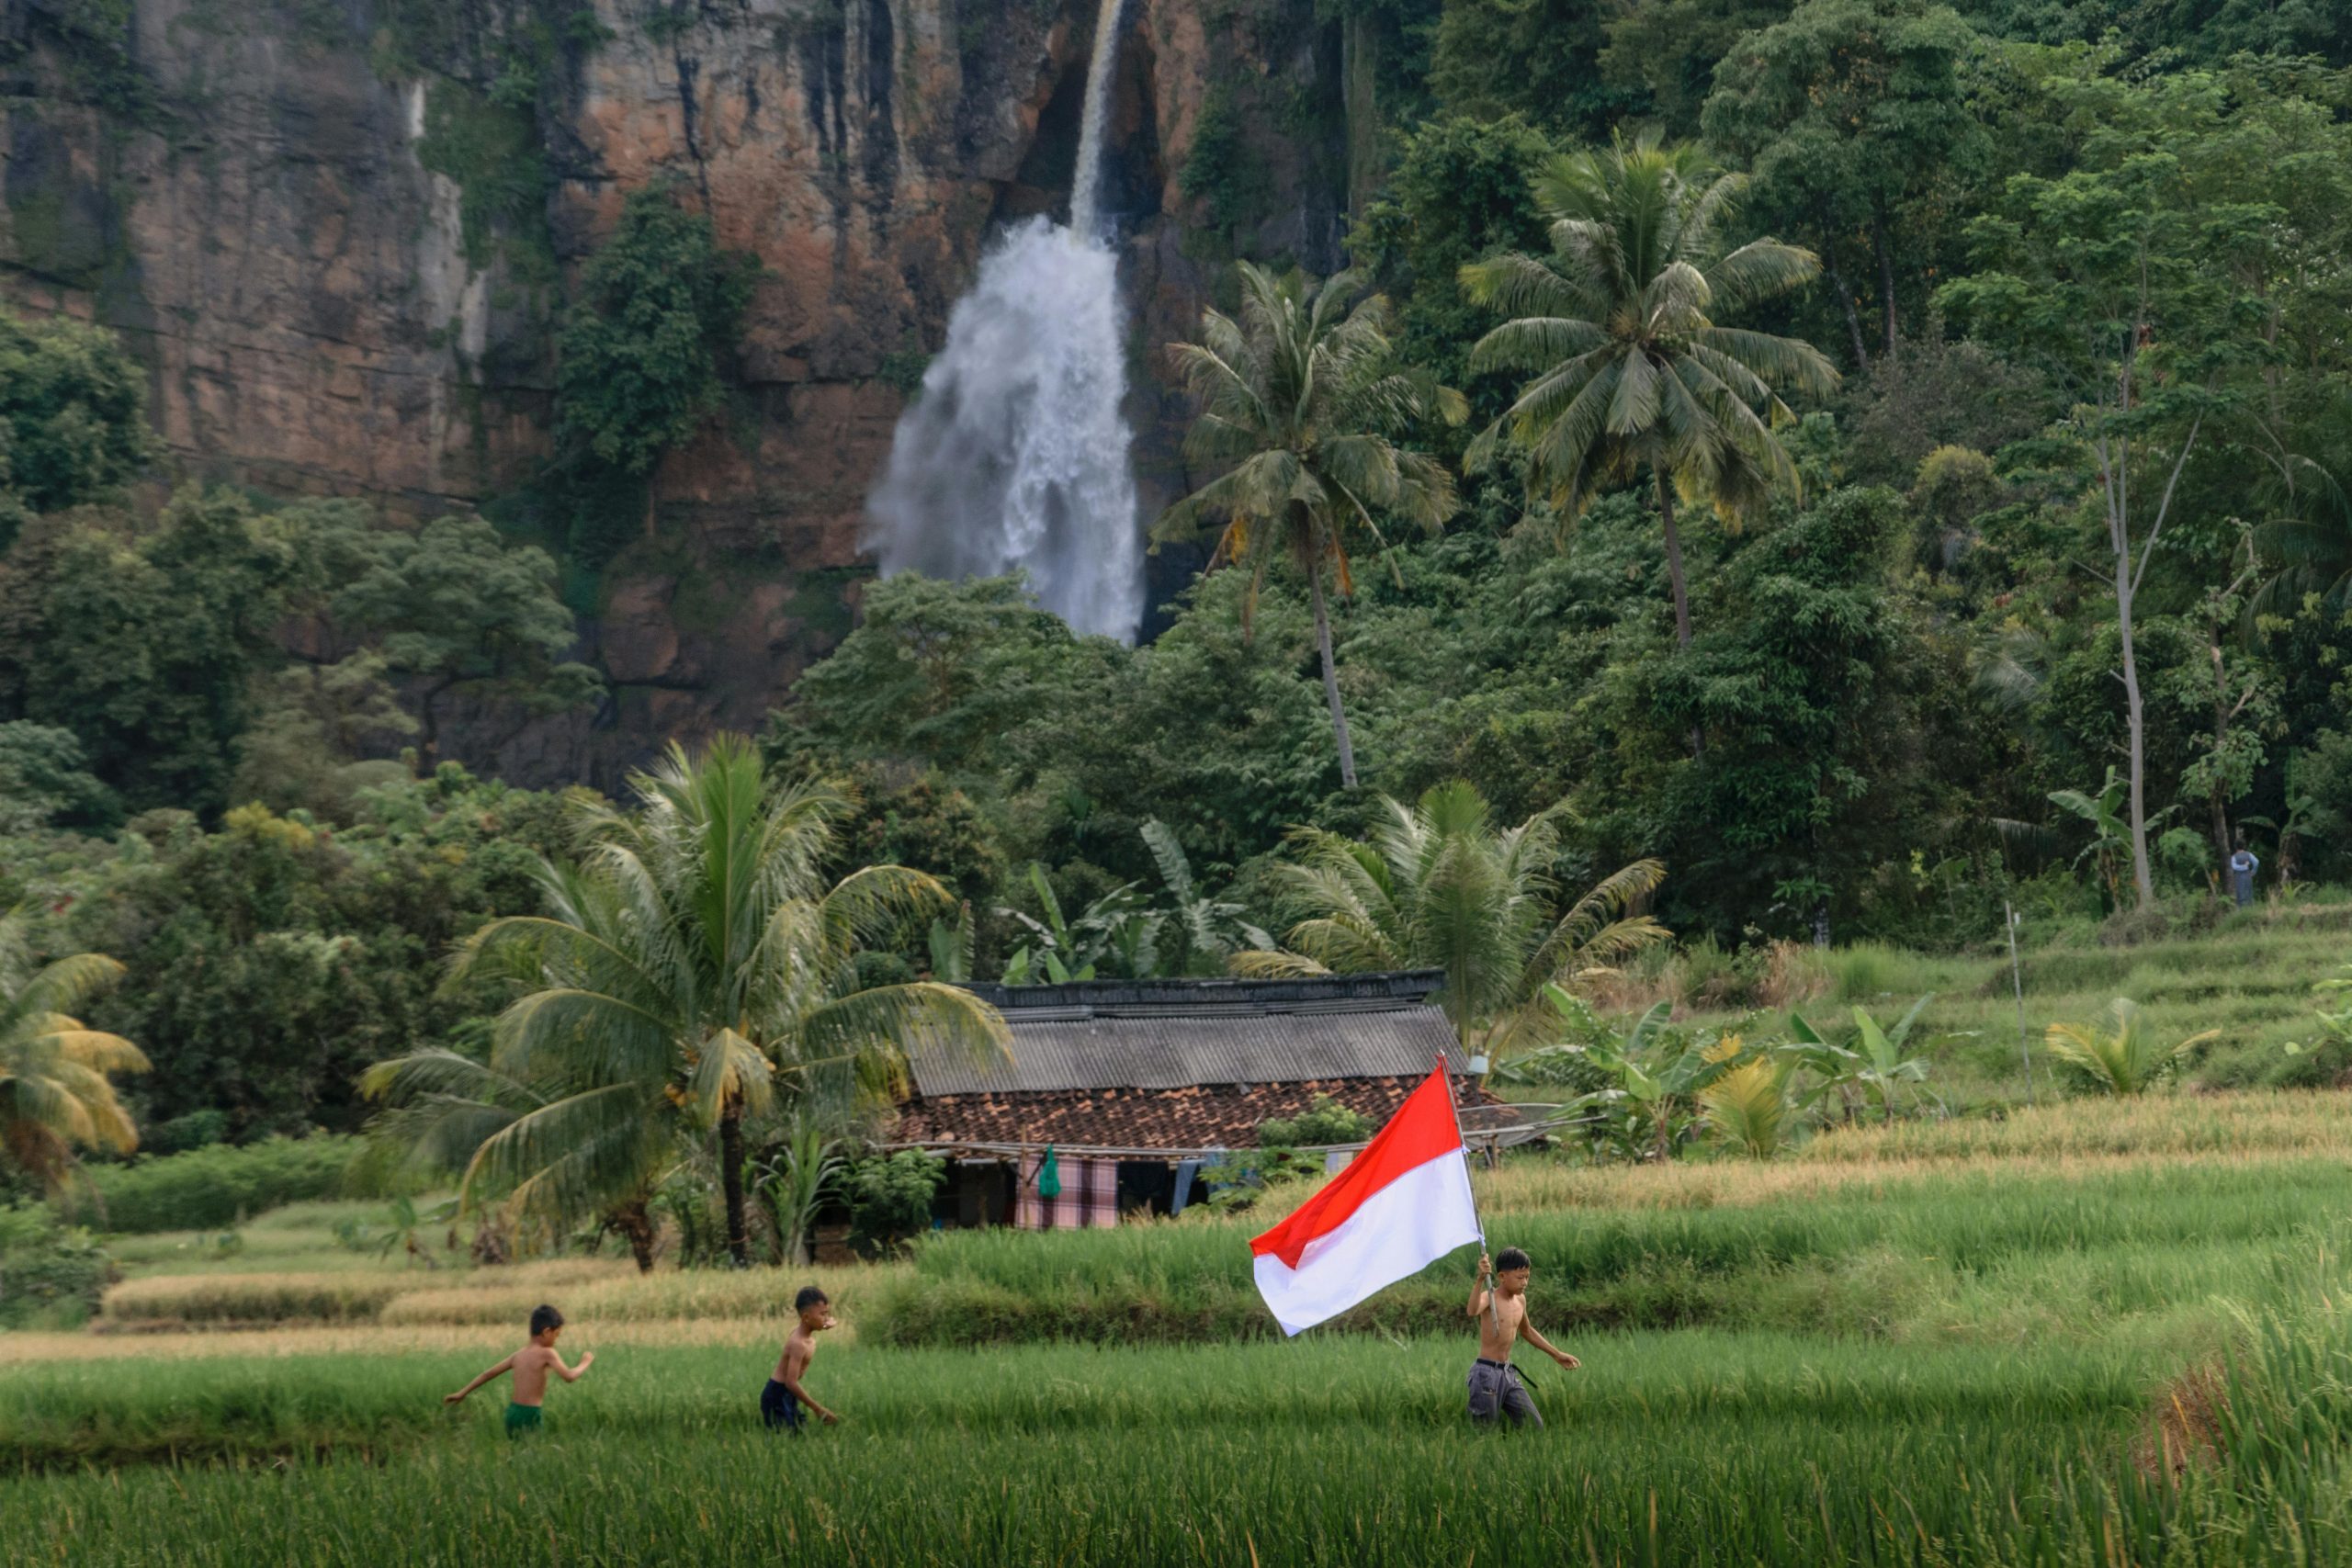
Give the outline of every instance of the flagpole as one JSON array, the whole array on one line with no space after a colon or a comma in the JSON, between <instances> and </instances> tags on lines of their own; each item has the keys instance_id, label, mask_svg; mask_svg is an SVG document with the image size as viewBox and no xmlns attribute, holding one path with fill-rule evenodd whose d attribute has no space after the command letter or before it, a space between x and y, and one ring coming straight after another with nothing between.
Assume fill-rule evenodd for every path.
<instances>
[{"instance_id":1,"label":"flagpole","mask_svg":"<svg viewBox=\"0 0 2352 1568\"><path fill-rule=\"evenodd\" d=\"M1483 1276L1489 1300L1490 1317L1498 1335L1501 1331L1498 1303L1494 1289L1490 1257L1481 1218L1477 1211L1474 1190L1471 1201L1472 1213L1483 1260L1488 1265ZM1462 1134L1458 1105L1455 1100L1445 1054L1442 1050L1437 1053L1437 1069L1445 1088L1450 1111L1453 1118L1458 1139ZM1466 1140L1464 1145L1464 1174L1468 1175Z\"/></svg>"}]
</instances>

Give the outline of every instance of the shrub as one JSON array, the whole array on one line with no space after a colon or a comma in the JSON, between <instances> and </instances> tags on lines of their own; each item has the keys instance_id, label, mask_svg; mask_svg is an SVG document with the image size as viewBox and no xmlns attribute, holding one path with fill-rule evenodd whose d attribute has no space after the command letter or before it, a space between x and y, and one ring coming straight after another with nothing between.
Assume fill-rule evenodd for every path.
<instances>
[{"instance_id":1,"label":"shrub","mask_svg":"<svg viewBox=\"0 0 2352 1568\"><path fill-rule=\"evenodd\" d=\"M1361 1142L1369 1137L1373 1126L1369 1118L1324 1096L1317 1096L1310 1108L1293 1119L1270 1118L1261 1122L1257 1131L1258 1145L1261 1149L1308 1147Z\"/></svg>"},{"instance_id":2,"label":"shrub","mask_svg":"<svg viewBox=\"0 0 2352 1568\"><path fill-rule=\"evenodd\" d=\"M96 1310L104 1291L119 1277L112 1259L85 1228L59 1226L51 1212L38 1205L20 1204L0 1211L0 1328L77 1325Z\"/></svg>"},{"instance_id":3,"label":"shrub","mask_svg":"<svg viewBox=\"0 0 2352 1568\"><path fill-rule=\"evenodd\" d=\"M932 1198L945 1177L945 1161L918 1150L903 1150L887 1156L876 1156L857 1163L847 1180L851 1195L851 1247L864 1256L871 1257L893 1250L912 1235L930 1229Z\"/></svg>"},{"instance_id":4,"label":"shrub","mask_svg":"<svg viewBox=\"0 0 2352 1568\"><path fill-rule=\"evenodd\" d=\"M106 1229L130 1234L187 1229L218 1229L280 1204L343 1194L363 1145L357 1137L315 1136L302 1141L280 1137L243 1146L211 1145L121 1165L86 1168L96 1203L95 1220ZM68 1196L66 1205L86 1207L88 1200Z\"/></svg>"}]
</instances>

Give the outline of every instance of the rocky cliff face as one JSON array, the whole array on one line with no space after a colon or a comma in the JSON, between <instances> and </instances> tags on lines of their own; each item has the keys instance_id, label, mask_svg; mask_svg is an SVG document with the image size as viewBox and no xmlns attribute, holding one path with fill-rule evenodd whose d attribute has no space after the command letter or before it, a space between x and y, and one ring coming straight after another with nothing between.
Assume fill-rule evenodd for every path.
<instances>
[{"instance_id":1,"label":"rocky cliff face","mask_svg":"<svg viewBox=\"0 0 2352 1568\"><path fill-rule=\"evenodd\" d=\"M628 191L667 178L712 216L722 245L754 253L766 268L733 356L737 410L656 475L656 529L577 588L584 649L614 684L605 711L548 721L484 711L460 718L456 750L518 779L606 784L666 737L757 726L797 674L845 630L854 608L864 495L887 455L897 415L996 220L1065 206L1095 13L1091 0L132 0L127 35L107 27L106 0L0 2L0 61L9 105L0 124L0 284L20 308L89 315L120 330L153 368L153 415L180 468L277 492L376 495L396 517L477 504L526 481L546 456L553 403L552 328L570 273L609 229ZM1318 105L1337 101L1337 43L1304 0L1129 0L1114 118L1114 182L1128 243L1141 477L1149 508L1183 481L1156 347L1189 329L1231 245L1328 267L1337 257L1344 141ZM1218 162L1185 174L1206 121Z\"/></svg>"}]
</instances>

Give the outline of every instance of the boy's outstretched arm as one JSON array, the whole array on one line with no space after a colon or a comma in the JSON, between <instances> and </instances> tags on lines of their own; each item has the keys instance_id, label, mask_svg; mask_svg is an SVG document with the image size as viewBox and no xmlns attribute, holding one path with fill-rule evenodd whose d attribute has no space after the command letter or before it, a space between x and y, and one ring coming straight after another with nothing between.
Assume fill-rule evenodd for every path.
<instances>
[{"instance_id":1,"label":"boy's outstretched arm","mask_svg":"<svg viewBox=\"0 0 2352 1568\"><path fill-rule=\"evenodd\" d=\"M794 1397L811 1410L827 1425L837 1424L840 1418L838 1415L817 1401L801 1384L800 1379L808 1364L808 1357L796 1346L786 1351L785 1369L784 1386Z\"/></svg>"},{"instance_id":2,"label":"boy's outstretched arm","mask_svg":"<svg viewBox=\"0 0 2352 1568\"><path fill-rule=\"evenodd\" d=\"M1520 1325L1520 1336L1565 1368L1573 1370L1580 1366L1578 1359L1554 1347L1534 1328L1529 1317L1522 1315Z\"/></svg>"},{"instance_id":3,"label":"boy's outstretched arm","mask_svg":"<svg viewBox=\"0 0 2352 1568\"><path fill-rule=\"evenodd\" d=\"M593 1362L595 1353L592 1350L584 1353L577 1366L566 1366L559 1354L553 1355L553 1369L566 1383L576 1382Z\"/></svg>"},{"instance_id":4,"label":"boy's outstretched arm","mask_svg":"<svg viewBox=\"0 0 2352 1568\"><path fill-rule=\"evenodd\" d=\"M1466 1316L1475 1319L1487 1309L1489 1289L1488 1282L1491 1279L1491 1265L1487 1255L1482 1252L1479 1260L1477 1272L1474 1280L1465 1313Z\"/></svg>"},{"instance_id":5,"label":"boy's outstretched arm","mask_svg":"<svg viewBox=\"0 0 2352 1568\"><path fill-rule=\"evenodd\" d=\"M510 1355L479 1375L461 1390L445 1396L445 1404L453 1404L460 1403L473 1392L484 1384L512 1370L514 1358Z\"/></svg>"}]
</instances>

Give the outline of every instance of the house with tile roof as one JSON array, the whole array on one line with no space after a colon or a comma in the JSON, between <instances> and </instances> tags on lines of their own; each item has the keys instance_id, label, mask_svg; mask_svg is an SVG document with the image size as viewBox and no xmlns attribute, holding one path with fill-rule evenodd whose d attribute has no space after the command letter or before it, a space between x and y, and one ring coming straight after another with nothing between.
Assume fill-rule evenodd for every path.
<instances>
[{"instance_id":1,"label":"house with tile roof","mask_svg":"<svg viewBox=\"0 0 2352 1568\"><path fill-rule=\"evenodd\" d=\"M1451 1025L1430 999L1442 974L1430 970L1276 980L1226 978L1092 981L1018 987L975 984L970 988L1000 1010L1012 1031L1011 1060L981 1065L919 1055L911 1063L912 1094L900 1105L891 1144L931 1150L953 1161L939 1215L944 1224L1074 1228L1115 1224L1122 1214L1176 1213L1202 1192L1194 1178L1229 1151L1253 1148L1262 1122L1296 1116L1325 1096L1380 1124L1427 1076L1442 1054L1459 1055ZM1464 1077L1455 1081L1466 1136L1509 1140L1524 1120Z\"/></svg>"}]
</instances>

